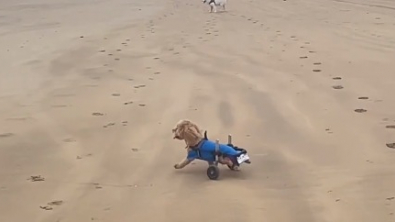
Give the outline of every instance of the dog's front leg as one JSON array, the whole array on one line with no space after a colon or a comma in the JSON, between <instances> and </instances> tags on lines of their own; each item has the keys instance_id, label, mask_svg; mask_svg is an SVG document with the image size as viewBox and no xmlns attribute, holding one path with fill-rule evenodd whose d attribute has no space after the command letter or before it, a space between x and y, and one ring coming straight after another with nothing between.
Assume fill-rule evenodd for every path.
<instances>
[{"instance_id":1,"label":"dog's front leg","mask_svg":"<svg viewBox=\"0 0 395 222\"><path fill-rule=\"evenodd\" d=\"M187 165L193 161L191 160L190 160L186 158L179 163L174 165L174 168L177 169L181 169L185 167Z\"/></svg>"}]
</instances>

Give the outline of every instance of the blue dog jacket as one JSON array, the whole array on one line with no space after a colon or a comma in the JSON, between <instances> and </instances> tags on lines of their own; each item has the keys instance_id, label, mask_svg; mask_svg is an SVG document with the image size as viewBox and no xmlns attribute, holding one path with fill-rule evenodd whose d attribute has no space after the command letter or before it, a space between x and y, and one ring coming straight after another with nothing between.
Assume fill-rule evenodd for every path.
<instances>
[{"instance_id":1,"label":"blue dog jacket","mask_svg":"<svg viewBox=\"0 0 395 222\"><path fill-rule=\"evenodd\" d=\"M204 139L197 145L196 149L191 149L188 151L187 158L189 160L199 159L200 160L211 162L215 161L215 155L222 155L224 156L235 157L242 153L241 152L236 150L230 146L223 144L219 144L219 149L217 154L216 151L216 143L212 141Z\"/></svg>"}]
</instances>

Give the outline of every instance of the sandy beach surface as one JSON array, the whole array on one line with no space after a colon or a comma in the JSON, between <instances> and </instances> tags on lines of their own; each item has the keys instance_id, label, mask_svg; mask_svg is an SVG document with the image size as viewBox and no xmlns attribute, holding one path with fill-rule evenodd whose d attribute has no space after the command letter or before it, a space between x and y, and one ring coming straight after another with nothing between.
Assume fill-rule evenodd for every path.
<instances>
[{"instance_id":1,"label":"sandy beach surface","mask_svg":"<svg viewBox=\"0 0 395 222\"><path fill-rule=\"evenodd\" d=\"M0 0L0 222L80 222L95 221L118 222L199 222L203 221L250 222L395 222L395 2L388 0L265 0L228 0L227 12L209 13L208 7L199 0L83 0ZM179 119L191 119L207 130L210 138L226 142L227 134L231 132L235 144L249 149L252 164L243 166L238 173L221 166L220 180L211 182L206 175L207 163L197 161L181 170L174 170L173 165L185 157L184 142L172 140L171 129Z\"/></svg>"}]
</instances>

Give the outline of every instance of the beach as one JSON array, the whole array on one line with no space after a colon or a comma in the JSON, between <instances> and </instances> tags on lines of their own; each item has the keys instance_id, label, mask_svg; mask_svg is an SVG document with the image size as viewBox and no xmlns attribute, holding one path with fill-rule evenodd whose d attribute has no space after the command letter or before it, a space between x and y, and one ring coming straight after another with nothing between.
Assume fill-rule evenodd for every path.
<instances>
[{"instance_id":1,"label":"beach","mask_svg":"<svg viewBox=\"0 0 395 222\"><path fill-rule=\"evenodd\" d=\"M111 0L36 0L0 1L0 59L2 69L0 73L0 222L78 222L95 221L178 222L221 221L330 222L334 221L393 222L395 218L395 2L384 0L286 0L229 0L225 10L209 14L209 6L199 1L165 0ZM172 167L186 156L185 142L174 140L171 130L180 119L190 119L206 130L210 139L226 143L228 134L232 135L234 144L247 149L252 163L235 172L221 165L219 181L210 181L206 175L207 163L197 160L179 171Z\"/></svg>"}]
</instances>

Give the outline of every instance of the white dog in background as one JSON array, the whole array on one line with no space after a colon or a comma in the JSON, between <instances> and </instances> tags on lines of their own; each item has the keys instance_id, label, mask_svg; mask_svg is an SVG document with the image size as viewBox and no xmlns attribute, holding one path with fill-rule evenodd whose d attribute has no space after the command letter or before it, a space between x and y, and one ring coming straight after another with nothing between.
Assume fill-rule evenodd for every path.
<instances>
[{"instance_id":1,"label":"white dog in background","mask_svg":"<svg viewBox=\"0 0 395 222\"><path fill-rule=\"evenodd\" d=\"M225 12L225 6L227 2L227 0L203 0L203 3L205 3L209 5L210 5L210 11L208 12L212 12L216 13L217 11L216 5L217 6L222 6L222 8Z\"/></svg>"}]
</instances>

